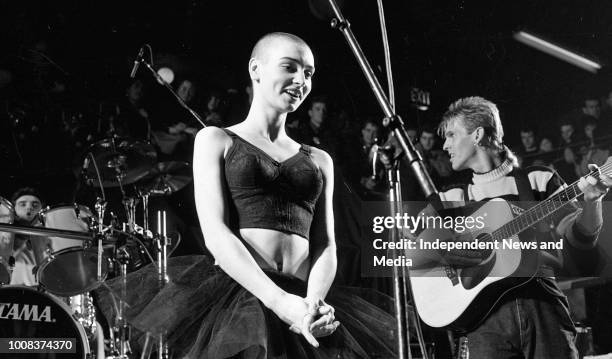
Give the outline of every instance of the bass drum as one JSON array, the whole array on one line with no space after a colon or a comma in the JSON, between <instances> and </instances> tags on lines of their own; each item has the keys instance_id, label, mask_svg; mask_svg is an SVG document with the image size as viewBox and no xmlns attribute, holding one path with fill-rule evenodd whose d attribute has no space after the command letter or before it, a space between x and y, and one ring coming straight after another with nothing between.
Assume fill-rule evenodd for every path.
<instances>
[{"instance_id":1,"label":"bass drum","mask_svg":"<svg viewBox=\"0 0 612 359\"><path fill-rule=\"evenodd\" d=\"M0 287L0 338L19 339L19 344L15 343L14 347L23 347L28 345L27 340L51 339L61 341L71 341L71 353L59 352L52 353L53 349L47 349L43 353L36 352L32 349L24 349L28 351L21 353L0 354L0 357L15 359L52 359L84 359L89 357L90 351L88 340L83 327L74 319L70 308L58 299L48 294L43 293L29 287L19 286ZM70 344L66 343L66 350Z\"/></svg>"}]
</instances>

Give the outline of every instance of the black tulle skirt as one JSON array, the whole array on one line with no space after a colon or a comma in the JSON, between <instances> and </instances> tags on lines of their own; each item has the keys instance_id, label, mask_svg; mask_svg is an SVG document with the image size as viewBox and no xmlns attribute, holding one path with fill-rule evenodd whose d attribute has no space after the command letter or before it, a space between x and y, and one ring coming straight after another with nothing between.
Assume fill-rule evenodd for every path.
<instances>
[{"instance_id":1,"label":"black tulle skirt","mask_svg":"<svg viewBox=\"0 0 612 359\"><path fill-rule=\"evenodd\" d=\"M345 287L333 288L325 300L336 309L336 318L341 324L333 334L324 338L318 338L320 348L314 348L300 336L289 331L288 326L255 297L227 275L206 256L184 256L170 259L168 265L169 283L160 291L157 284L157 271L155 265L150 265L128 275L126 283L127 292L121 295L121 278L108 281L97 292L100 307L110 324L115 320L116 304L122 296L127 303L126 318L132 328L131 343L134 352L139 352L147 332L155 335L165 333L173 358L255 358L259 359L272 358L396 358L394 337L395 323L393 316L389 312L392 308L392 300L388 296L369 290ZM306 283L298 279L273 272L265 272L277 285L286 291L301 296L306 294Z\"/></svg>"}]
</instances>

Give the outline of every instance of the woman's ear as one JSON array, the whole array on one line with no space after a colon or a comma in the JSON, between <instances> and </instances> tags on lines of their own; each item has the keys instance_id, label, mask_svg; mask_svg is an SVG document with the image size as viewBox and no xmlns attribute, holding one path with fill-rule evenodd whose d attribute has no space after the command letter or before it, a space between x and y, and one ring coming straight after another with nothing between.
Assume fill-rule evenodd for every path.
<instances>
[{"instance_id":1,"label":"woman's ear","mask_svg":"<svg viewBox=\"0 0 612 359\"><path fill-rule=\"evenodd\" d=\"M259 63L257 59L253 58L251 58L249 62L249 72L251 80L256 81L254 82L259 82L260 77L259 72Z\"/></svg>"}]
</instances>

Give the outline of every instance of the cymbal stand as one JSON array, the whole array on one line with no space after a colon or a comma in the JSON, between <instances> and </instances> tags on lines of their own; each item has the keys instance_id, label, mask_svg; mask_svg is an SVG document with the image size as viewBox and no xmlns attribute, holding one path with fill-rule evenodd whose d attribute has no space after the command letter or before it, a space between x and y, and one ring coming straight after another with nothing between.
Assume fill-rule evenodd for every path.
<instances>
[{"instance_id":1,"label":"cymbal stand","mask_svg":"<svg viewBox=\"0 0 612 359\"><path fill-rule=\"evenodd\" d=\"M137 199L130 197L124 197L122 201L126 212L127 218L127 231L124 227L124 231L131 233L135 233L136 231L135 218Z\"/></svg>"},{"instance_id":2,"label":"cymbal stand","mask_svg":"<svg viewBox=\"0 0 612 359\"><path fill-rule=\"evenodd\" d=\"M125 317L126 304L124 300L127 293L127 265L129 261L129 255L123 247L117 252L117 260L119 263L121 283L120 290L120 294L121 296L114 325L111 329L112 342L117 355L112 357L114 359L129 359L129 355L131 354L131 348L129 343L131 330Z\"/></svg>"},{"instance_id":3,"label":"cymbal stand","mask_svg":"<svg viewBox=\"0 0 612 359\"><path fill-rule=\"evenodd\" d=\"M158 280L159 290L162 290L169 280L167 272L167 248L169 245L169 239L167 235L167 224L166 211L157 211L158 236L156 237L156 241L158 268ZM157 345L158 349L158 359L169 359L169 351L166 340L166 333L161 333L159 336Z\"/></svg>"},{"instance_id":4,"label":"cymbal stand","mask_svg":"<svg viewBox=\"0 0 612 359\"><path fill-rule=\"evenodd\" d=\"M107 203L106 201L101 198L97 198L97 200L94 206L98 216L97 231L96 235L98 248L97 253L97 279L100 283L103 279L102 272L103 250L103 239L105 235L104 233L103 224Z\"/></svg>"},{"instance_id":5,"label":"cymbal stand","mask_svg":"<svg viewBox=\"0 0 612 359\"><path fill-rule=\"evenodd\" d=\"M142 190L143 189L139 190L140 199L142 199L143 209L143 236L146 238L152 238L153 236L151 230L150 232L149 219L149 198L151 194L151 192L147 190Z\"/></svg>"}]
</instances>

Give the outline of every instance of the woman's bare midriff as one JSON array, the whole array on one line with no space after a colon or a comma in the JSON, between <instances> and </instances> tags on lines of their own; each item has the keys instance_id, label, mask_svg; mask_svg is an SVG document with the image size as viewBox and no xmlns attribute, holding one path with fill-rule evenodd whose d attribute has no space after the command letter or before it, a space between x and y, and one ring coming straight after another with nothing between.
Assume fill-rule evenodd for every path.
<instances>
[{"instance_id":1,"label":"woman's bare midriff","mask_svg":"<svg viewBox=\"0 0 612 359\"><path fill-rule=\"evenodd\" d=\"M307 279L310 268L309 251L309 243L307 239L295 234L291 234L270 229L252 228L244 228L239 230L241 236L255 260L262 269L273 270L305 280Z\"/></svg>"}]
</instances>

